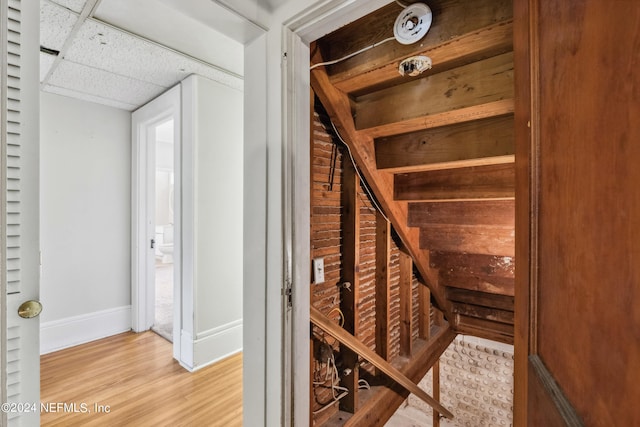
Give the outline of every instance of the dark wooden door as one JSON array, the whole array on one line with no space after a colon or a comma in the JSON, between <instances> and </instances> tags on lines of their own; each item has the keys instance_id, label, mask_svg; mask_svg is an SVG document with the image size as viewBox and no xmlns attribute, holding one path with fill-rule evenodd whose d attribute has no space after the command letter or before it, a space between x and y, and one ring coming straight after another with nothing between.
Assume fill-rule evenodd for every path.
<instances>
[{"instance_id":1,"label":"dark wooden door","mask_svg":"<svg viewBox=\"0 0 640 427\"><path fill-rule=\"evenodd\" d=\"M515 0L516 138L517 142L516 311L516 425L544 426L567 425L612 426L640 426L640 2L636 0L592 1L548 0Z\"/></svg>"}]
</instances>

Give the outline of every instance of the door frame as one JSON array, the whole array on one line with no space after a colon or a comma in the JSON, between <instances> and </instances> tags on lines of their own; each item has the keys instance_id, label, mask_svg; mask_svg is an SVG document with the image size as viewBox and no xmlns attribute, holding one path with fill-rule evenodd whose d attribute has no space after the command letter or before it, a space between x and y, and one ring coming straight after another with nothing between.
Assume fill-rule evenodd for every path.
<instances>
[{"instance_id":1,"label":"door frame","mask_svg":"<svg viewBox=\"0 0 640 427\"><path fill-rule=\"evenodd\" d=\"M283 425L301 425L309 421L310 359L309 337L310 283L310 166L311 156L309 143L311 106L310 101L310 62L309 43L388 4L388 0L329 0L320 3L296 16L283 24L283 45L282 101L283 161L282 170L283 190L284 290L291 289L291 303L288 308L287 292L282 292L285 296L283 303L283 324L284 330L282 347L283 361Z\"/></svg>"},{"instance_id":2,"label":"door frame","mask_svg":"<svg viewBox=\"0 0 640 427\"><path fill-rule=\"evenodd\" d=\"M154 251L150 250L149 221L153 216L150 202L156 199L149 190L155 179L155 140L149 132L152 127L170 118L174 119L174 243L173 256L174 270L173 285L174 289L173 302L173 357L180 361L181 354L180 335L183 311L182 302L182 277L183 265L182 246L184 239L182 231L182 218L185 206L182 202L182 167L181 85L180 83L132 113L132 239L131 290L132 328L134 332L141 332L149 329L153 322L155 283Z\"/></svg>"}]
</instances>

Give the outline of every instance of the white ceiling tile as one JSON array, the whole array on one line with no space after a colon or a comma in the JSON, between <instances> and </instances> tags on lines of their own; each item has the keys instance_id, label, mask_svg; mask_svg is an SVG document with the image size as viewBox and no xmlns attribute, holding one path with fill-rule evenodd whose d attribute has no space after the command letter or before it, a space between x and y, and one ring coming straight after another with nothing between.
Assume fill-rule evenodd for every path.
<instances>
[{"instance_id":1,"label":"white ceiling tile","mask_svg":"<svg viewBox=\"0 0 640 427\"><path fill-rule=\"evenodd\" d=\"M129 104L99 97L75 91L71 89L63 88L50 85L45 85L43 91L61 95L73 98L104 105L129 111L137 109L138 105Z\"/></svg>"},{"instance_id":2,"label":"white ceiling tile","mask_svg":"<svg viewBox=\"0 0 640 427\"><path fill-rule=\"evenodd\" d=\"M254 27L244 20L240 19L226 8L208 0L102 0L93 15L98 19L146 38L239 75L243 75L244 55L243 44L225 32L224 29L233 29L235 34L239 36L248 30L244 26Z\"/></svg>"},{"instance_id":3,"label":"white ceiling tile","mask_svg":"<svg viewBox=\"0 0 640 427\"><path fill-rule=\"evenodd\" d=\"M84 7L86 3L86 0L50 0L62 6L74 11L78 13L80 13Z\"/></svg>"},{"instance_id":4,"label":"white ceiling tile","mask_svg":"<svg viewBox=\"0 0 640 427\"><path fill-rule=\"evenodd\" d=\"M238 89L242 89L242 79L188 58L184 56L95 21L89 20L84 23L66 54L65 58L74 62L109 71L116 74L166 87L172 86L191 74L199 74L224 84Z\"/></svg>"},{"instance_id":5,"label":"white ceiling tile","mask_svg":"<svg viewBox=\"0 0 640 427\"><path fill-rule=\"evenodd\" d=\"M41 1L40 6L40 45L50 49L61 50L74 25L77 20L77 16L73 13L61 7L56 6L48 2Z\"/></svg>"},{"instance_id":6,"label":"white ceiling tile","mask_svg":"<svg viewBox=\"0 0 640 427\"><path fill-rule=\"evenodd\" d=\"M40 55L40 82L44 82L43 81L50 69L54 62L56 58L55 56L49 55L41 52Z\"/></svg>"},{"instance_id":7,"label":"white ceiling tile","mask_svg":"<svg viewBox=\"0 0 640 427\"><path fill-rule=\"evenodd\" d=\"M48 83L54 86L65 88L99 97L133 105L141 105L165 91L167 87L138 80L81 64L76 63L66 60L62 60L52 74Z\"/></svg>"}]
</instances>

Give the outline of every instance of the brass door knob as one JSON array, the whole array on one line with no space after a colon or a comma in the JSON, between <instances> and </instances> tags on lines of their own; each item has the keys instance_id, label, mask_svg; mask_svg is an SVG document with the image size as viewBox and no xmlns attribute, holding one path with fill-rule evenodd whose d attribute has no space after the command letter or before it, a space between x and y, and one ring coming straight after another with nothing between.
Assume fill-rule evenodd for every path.
<instances>
[{"instance_id":1,"label":"brass door knob","mask_svg":"<svg viewBox=\"0 0 640 427\"><path fill-rule=\"evenodd\" d=\"M23 318L32 318L37 317L41 313L42 309L42 304L38 301L32 300L23 302L18 309L18 315Z\"/></svg>"}]
</instances>

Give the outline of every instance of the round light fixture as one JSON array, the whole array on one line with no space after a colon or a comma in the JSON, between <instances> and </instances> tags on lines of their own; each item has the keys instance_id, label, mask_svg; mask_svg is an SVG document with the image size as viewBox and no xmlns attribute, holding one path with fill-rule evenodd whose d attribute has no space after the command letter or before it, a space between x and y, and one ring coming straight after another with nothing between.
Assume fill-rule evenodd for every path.
<instances>
[{"instance_id":1,"label":"round light fixture","mask_svg":"<svg viewBox=\"0 0 640 427\"><path fill-rule=\"evenodd\" d=\"M424 37L430 28L432 21L432 11L425 3L413 3L405 8L396 19L394 26L394 36L399 43L406 45L412 44L418 41Z\"/></svg>"}]
</instances>

